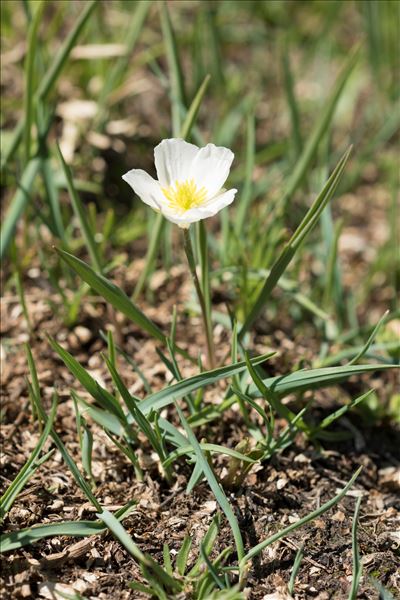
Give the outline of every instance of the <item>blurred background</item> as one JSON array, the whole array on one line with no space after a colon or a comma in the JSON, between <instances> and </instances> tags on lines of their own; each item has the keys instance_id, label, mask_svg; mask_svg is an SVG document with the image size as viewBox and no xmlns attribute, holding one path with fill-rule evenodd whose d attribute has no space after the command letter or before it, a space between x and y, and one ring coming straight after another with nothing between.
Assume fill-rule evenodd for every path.
<instances>
[{"instance_id":1,"label":"blurred background","mask_svg":"<svg viewBox=\"0 0 400 600\"><path fill-rule=\"evenodd\" d=\"M377 598L367 573L392 589L396 586L395 529L398 458L400 406L397 372L375 368L400 361L400 320L397 300L400 278L398 210L399 170L399 123L400 2L388 0L140 0L1 0L1 284L0 352L3 402L0 419L4 443L2 485L9 484L30 456L32 473L53 451L38 459L41 396L45 411L58 396L56 429L109 511L131 498L139 499L131 522L138 544L161 560L162 540L173 544L177 564L193 553L184 536L190 527L197 545L208 517L215 511L204 488L190 496L183 491L189 465L182 465L171 488L160 476L164 453L164 433L155 410L148 414L154 443L143 426L138 440L126 425L119 441L106 416L121 419L118 394L104 359L104 350L135 400L198 373L201 366L158 344L168 332L181 349L201 361L204 331L183 250L181 231L144 205L120 177L131 168L143 168L154 176L153 149L164 137L183 137L200 146L209 142L231 148L236 155L226 187L239 189L233 205L190 229L207 299L210 285L213 332L219 366L245 354L237 346L232 323L245 324L269 275L283 264L282 252L346 152L353 147L334 195L293 257L242 341L251 354L274 353L258 373L279 377L303 369L369 363L364 373L332 388L304 392L301 384L282 402L297 414L308 408L306 436L300 420L264 417L297 446L249 475L249 493L230 494L249 546L333 496L361 463L365 468L353 496L363 497L360 537L365 570L362 597ZM70 546L65 535L11 555L3 578L12 596L34 597L41 579L56 576L69 583L84 574L91 597L128 597L133 564L109 536ZM356 517L351 496L335 514L305 531L306 551L313 558L304 570L304 597L346 597L356 562ZM35 522L94 516L57 452L32 481L8 522L14 540ZM239 411L226 381L188 396L189 421L202 438L248 453L265 440L259 415ZM248 583L258 598L272 597L293 571L295 543L268 553L268 565L257 562ZM92 269L85 270L87 283L62 261L54 248L81 259L131 297L134 306L114 291L98 296ZM118 410L93 419L84 389ZM229 551L230 531L223 524L220 548ZM118 397L115 405L94 385L93 379ZM326 371L307 375L314 384L327 382ZM136 304L156 326L143 326ZM144 478L133 473L143 456ZM343 416L335 430L326 430L338 416ZM175 409L168 414L178 427ZM238 388L247 388L246 373ZM353 520L353 552L349 535Z\"/></svg>"},{"instance_id":2,"label":"blurred background","mask_svg":"<svg viewBox=\"0 0 400 600\"><path fill-rule=\"evenodd\" d=\"M224 299L234 305L240 318L246 311L246 304L261 284L251 270L267 269L346 149L353 144L352 156L335 198L316 231L293 262L280 304L270 304L270 320L287 301L291 318L302 323L308 307L291 301L300 289L330 321L324 336L375 323L385 309L395 309L396 271L396 199L398 180L399 3L388 0L274 1L111 1L105 2L8 0L1 2L2 30L2 243L5 290L28 292L32 284L62 295L64 306L61 317L69 326L78 320L77 299L67 301L75 285L59 264L51 246L57 244L86 259L89 253L55 144L56 139L72 174L74 188L86 212L106 274L123 265L126 292L133 292L142 271L148 275L161 265L167 272L182 259L180 240L169 224L158 227L155 215L136 198L120 176L130 168L144 168L154 175L153 148L163 138L178 135L200 88L199 110L189 136L198 145L210 142L231 147L236 156L229 183L237 188L246 209L240 220L235 206L208 222L210 252ZM143 280L135 296L155 302L150 287ZM223 269L231 266L229 292L225 290Z\"/></svg>"}]
</instances>

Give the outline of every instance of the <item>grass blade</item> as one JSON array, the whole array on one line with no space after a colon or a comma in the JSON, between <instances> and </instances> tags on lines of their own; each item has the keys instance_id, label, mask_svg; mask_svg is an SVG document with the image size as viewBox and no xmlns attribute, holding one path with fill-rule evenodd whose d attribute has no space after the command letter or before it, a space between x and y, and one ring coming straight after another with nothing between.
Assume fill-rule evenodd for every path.
<instances>
[{"instance_id":1,"label":"grass blade","mask_svg":"<svg viewBox=\"0 0 400 600\"><path fill-rule=\"evenodd\" d=\"M221 379L229 377L246 369L246 365L245 360L237 363L200 373L177 383L152 394L140 403L139 407L142 412L146 414L151 410L158 410L174 402L174 401L182 398L191 392L203 387L215 383ZM276 353L268 353L251 359L252 364L258 364L264 362Z\"/></svg>"},{"instance_id":2,"label":"grass blade","mask_svg":"<svg viewBox=\"0 0 400 600\"><path fill-rule=\"evenodd\" d=\"M90 487L80 472L78 468L67 451L64 444L56 433L52 430L51 435L64 460L72 474L76 482L88 499L93 505L97 510L100 510L100 506L97 500L93 494Z\"/></svg>"},{"instance_id":3,"label":"grass blade","mask_svg":"<svg viewBox=\"0 0 400 600\"><path fill-rule=\"evenodd\" d=\"M351 73L356 64L359 54L359 48L356 48L350 55L347 61L337 79L331 95L325 105L317 122L316 123L312 132L306 143L305 147L288 181L282 200L282 212L286 208L293 194L301 183L310 164L315 154L321 140L328 128L332 118L339 99Z\"/></svg>"},{"instance_id":4,"label":"grass blade","mask_svg":"<svg viewBox=\"0 0 400 600\"><path fill-rule=\"evenodd\" d=\"M183 576L185 572L189 553L191 548L192 542L191 538L187 535L184 539L181 547L177 555L176 560L176 567L179 575Z\"/></svg>"},{"instance_id":5,"label":"grass blade","mask_svg":"<svg viewBox=\"0 0 400 600\"><path fill-rule=\"evenodd\" d=\"M321 230L326 248L326 264L325 287L322 302L323 307L327 310L335 309L339 323L344 323L345 307L343 296L343 291L338 260L339 240L343 229L344 221L340 219L334 225L329 205L321 216Z\"/></svg>"},{"instance_id":6,"label":"grass blade","mask_svg":"<svg viewBox=\"0 0 400 600\"><path fill-rule=\"evenodd\" d=\"M353 564L352 583L350 592L347 600L356 600L361 577L362 573L362 565L360 559L359 547L357 539L358 519L362 500L362 496L359 496L357 500L353 518L352 531L352 542L353 560Z\"/></svg>"},{"instance_id":7,"label":"grass blade","mask_svg":"<svg viewBox=\"0 0 400 600\"><path fill-rule=\"evenodd\" d=\"M10 509L17 496L34 473L38 465L38 461L37 460L49 436L55 417L58 403L57 402L57 396L54 394L50 414L42 433L35 448L27 461L18 473L14 480L4 493L0 499L0 519L3 519L4 517ZM50 452L45 456L48 458L52 452Z\"/></svg>"},{"instance_id":8,"label":"grass blade","mask_svg":"<svg viewBox=\"0 0 400 600\"><path fill-rule=\"evenodd\" d=\"M193 100L188 111L185 119L180 131L180 135L183 139L187 139L189 136L192 128L194 124L203 99L208 87L210 80L210 75L206 75Z\"/></svg>"},{"instance_id":9,"label":"grass blade","mask_svg":"<svg viewBox=\"0 0 400 600\"><path fill-rule=\"evenodd\" d=\"M236 236L242 236L245 224L245 219L248 213L251 196L253 171L255 162L255 116L253 110L247 118L246 158L245 169L245 178L236 216L235 227Z\"/></svg>"},{"instance_id":10,"label":"grass blade","mask_svg":"<svg viewBox=\"0 0 400 600\"><path fill-rule=\"evenodd\" d=\"M63 170L67 185L68 191L74 212L79 222L80 226L91 260L96 271L100 273L102 271L100 261L97 244L95 240L91 227L87 218L85 209L75 188L70 168L65 161L59 146L57 144L57 152Z\"/></svg>"},{"instance_id":11,"label":"grass blade","mask_svg":"<svg viewBox=\"0 0 400 600\"><path fill-rule=\"evenodd\" d=\"M16 225L28 202L35 178L40 168L41 162L40 158L34 158L29 161L24 170L17 190L11 202L6 214L1 231L0 240L0 259L3 259L15 230Z\"/></svg>"},{"instance_id":12,"label":"grass blade","mask_svg":"<svg viewBox=\"0 0 400 600\"><path fill-rule=\"evenodd\" d=\"M83 261L60 249L56 248L57 252L67 265L72 269L92 288L116 309L120 311L132 321L153 337L165 343L165 337L161 330L139 309L135 305L120 288L110 282L104 277L96 272Z\"/></svg>"},{"instance_id":13,"label":"grass blade","mask_svg":"<svg viewBox=\"0 0 400 600\"><path fill-rule=\"evenodd\" d=\"M203 472L201 466L201 464L197 461L194 466L191 476L187 484L186 490L186 494L190 494L193 490L203 478L204 477Z\"/></svg>"},{"instance_id":14,"label":"grass blade","mask_svg":"<svg viewBox=\"0 0 400 600\"><path fill-rule=\"evenodd\" d=\"M219 575L213 564L212 564L203 548L203 544L201 542L200 547L200 554L207 568L210 575L216 584L219 589L222 590L226 588L225 582Z\"/></svg>"},{"instance_id":15,"label":"grass blade","mask_svg":"<svg viewBox=\"0 0 400 600\"><path fill-rule=\"evenodd\" d=\"M35 95L35 103L39 100L43 101L47 99L55 84L67 60L70 53L82 31L82 30L99 0L92 0L87 3L75 25L65 40L53 62L48 70L46 75L43 79ZM24 119L21 119L15 128L11 142L7 147L7 151L2 154L1 167L1 173L5 169L9 161L14 155L22 139L25 127Z\"/></svg>"},{"instance_id":16,"label":"grass blade","mask_svg":"<svg viewBox=\"0 0 400 600\"><path fill-rule=\"evenodd\" d=\"M296 522L292 524L261 542L252 548L241 560L240 566L244 568L247 562L257 555L268 546L280 539L281 539L296 529L316 518L331 508L341 500L346 494L355 481L362 469L360 466L346 485L336 496L332 498L317 509Z\"/></svg>"},{"instance_id":17,"label":"grass blade","mask_svg":"<svg viewBox=\"0 0 400 600\"><path fill-rule=\"evenodd\" d=\"M170 576L173 572L169 545L165 542L163 545L163 556L164 568Z\"/></svg>"},{"instance_id":18,"label":"grass blade","mask_svg":"<svg viewBox=\"0 0 400 600\"><path fill-rule=\"evenodd\" d=\"M326 387L337 384L349 378L354 375L359 375L373 371L400 368L395 365L369 365L364 365L331 367L316 369L306 370L290 373L286 375L269 378L263 380L267 387L280 397L287 395L291 393L300 392L321 387ZM258 393L256 385L251 385L248 393L256 398Z\"/></svg>"},{"instance_id":19,"label":"grass blade","mask_svg":"<svg viewBox=\"0 0 400 600\"><path fill-rule=\"evenodd\" d=\"M165 463L166 455L162 441L157 434L157 432L150 422L138 407L138 401L129 392L111 361L106 357L104 357L111 375L114 383L126 405L131 415L140 429L148 439L154 450L159 456L162 463ZM172 475L169 469L165 467L165 474L168 481L172 481Z\"/></svg>"},{"instance_id":20,"label":"grass blade","mask_svg":"<svg viewBox=\"0 0 400 600\"><path fill-rule=\"evenodd\" d=\"M237 520L231 506L215 476L213 470L204 456L198 441L178 405L176 404L176 409L183 426L196 455L199 464L217 501L224 513L231 527L235 541L237 554L239 560L242 560L244 556L244 549L242 537Z\"/></svg>"},{"instance_id":21,"label":"grass blade","mask_svg":"<svg viewBox=\"0 0 400 600\"><path fill-rule=\"evenodd\" d=\"M284 85L291 118L292 132L293 148L296 161L301 154L303 143L300 126L300 118L298 105L295 93L293 76L291 70L288 44L287 39L284 44L282 56L282 63L284 79Z\"/></svg>"},{"instance_id":22,"label":"grass blade","mask_svg":"<svg viewBox=\"0 0 400 600\"><path fill-rule=\"evenodd\" d=\"M328 427L335 421L352 408L356 406L369 397L374 391L372 388L365 393L350 402L350 403L343 406L323 419L318 425L315 430L315 434Z\"/></svg>"},{"instance_id":23,"label":"grass blade","mask_svg":"<svg viewBox=\"0 0 400 600\"><path fill-rule=\"evenodd\" d=\"M107 526L113 535L125 548L141 565L154 571L154 575L158 578L160 582L174 590L178 591L180 587L179 582L172 577L149 556L142 553L142 552L125 529L117 518L113 514L106 510L104 510L97 515Z\"/></svg>"},{"instance_id":24,"label":"grass blade","mask_svg":"<svg viewBox=\"0 0 400 600\"><path fill-rule=\"evenodd\" d=\"M37 94L38 99L45 100L52 90L67 60L69 55L77 40L82 30L98 2L98 0L92 0L86 4L80 16L64 42L53 62L42 81L38 89Z\"/></svg>"},{"instance_id":25,"label":"grass blade","mask_svg":"<svg viewBox=\"0 0 400 600\"><path fill-rule=\"evenodd\" d=\"M82 440L81 448L82 460L82 466L93 486L94 482L94 478L92 470L92 462L93 440L93 435L91 431L86 424L85 420L82 418L82 425L83 433L81 434Z\"/></svg>"},{"instance_id":26,"label":"grass blade","mask_svg":"<svg viewBox=\"0 0 400 600\"><path fill-rule=\"evenodd\" d=\"M107 510L104 509L96 515L102 521L115 537L135 559L146 564L147 561L145 556L129 535L120 522L115 516Z\"/></svg>"},{"instance_id":27,"label":"grass blade","mask_svg":"<svg viewBox=\"0 0 400 600\"><path fill-rule=\"evenodd\" d=\"M27 345L26 343L25 348L27 356L29 372L31 377L31 383L33 395L37 403L40 399L41 395L39 381L36 367L31 349L28 343ZM34 412L35 416L40 416L40 412ZM39 423L41 426L41 422L39 418Z\"/></svg>"},{"instance_id":28,"label":"grass blade","mask_svg":"<svg viewBox=\"0 0 400 600\"><path fill-rule=\"evenodd\" d=\"M64 350L55 340L49 337L48 339L51 346L71 372L99 404L109 412L114 415L123 422L125 420L125 416L117 400L105 389L100 386L93 378L68 351Z\"/></svg>"},{"instance_id":29,"label":"grass blade","mask_svg":"<svg viewBox=\"0 0 400 600\"><path fill-rule=\"evenodd\" d=\"M177 136L181 129L181 115L182 107L186 106L185 98L184 83L182 69L179 58L176 39L166 2L163 1L161 7L161 24L166 51L169 71L170 75L170 89L172 113L172 127L173 135Z\"/></svg>"},{"instance_id":30,"label":"grass blade","mask_svg":"<svg viewBox=\"0 0 400 600\"><path fill-rule=\"evenodd\" d=\"M296 555L291 574L290 579L288 586L288 591L291 596L293 596L295 582L301 563L303 556L303 547L300 547L297 552Z\"/></svg>"},{"instance_id":31,"label":"grass blade","mask_svg":"<svg viewBox=\"0 0 400 600\"><path fill-rule=\"evenodd\" d=\"M368 579L369 583L374 587L379 594L379 600L396 600L395 598L390 591L386 588L377 580L373 577L371 575Z\"/></svg>"},{"instance_id":32,"label":"grass blade","mask_svg":"<svg viewBox=\"0 0 400 600\"><path fill-rule=\"evenodd\" d=\"M124 427L116 416L105 410L96 407L86 402L80 397L78 397L79 403L81 407L81 412L85 417L89 416L92 420L98 424L104 429L106 433L109 432L115 436L124 436ZM116 443L114 439L114 443Z\"/></svg>"},{"instance_id":33,"label":"grass blade","mask_svg":"<svg viewBox=\"0 0 400 600\"><path fill-rule=\"evenodd\" d=\"M320 387L327 387L341 382L354 375L359 375L371 371L391 369L397 366L396 365L361 365L346 367L334 367L296 372L269 378L263 380L267 387L280 397L296 392L301 392ZM217 382L221 379L226 378L241 372L246 368L245 360L241 362L198 374L161 390L149 396L140 403L139 407L143 413L147 414L150 410L158 410L182 398L189 393L198 389ZM275 354L271 353L251 359L253 365L260 364ZM249 387L249 394L255 398L260 396L257 388L254 384Z\"/></svg>"},{"instance_id":34,"label":"grass blade","mask_svg":"<svg viewBox=\"0 0 400 600\"><path fill-rule=\"evenodd\" d=\"M15 127L13 132L11 141L7 145L2 154L1 158L0 169L2 174L5 170L9 161L14 155L17 150L20 143L23 137L25 126L24 121L22 118Z\"/></svg>"},{"instance_id":35,"label":"grass blade","mask_svg":"<svg viewBox=\"0 0 400 600\"><path fill-rule=\"evenodd\" d=\"M218 534L219 529L221 521L220 513L217 513L213 518L210 526L201 543L202 543L204 554L208 556L211 552ZM195 564L189 572L187 577L196 577L200 572L203 558L199 557Z\"/></svg>"},{"instance_id":36,"label":"grass blade","mask_svg":"<svg viewBox=\"0 0 400 600\"><path fill-rule=\"evenodd\" d=\"M25 157L27 163L31 156L31 134L33 115L34 93L33 89L34 85L34 71L36 58L37 38L38 29L45 4L44 0L41 0L38 5L33 19L30 25L28 37L28 46L25 64L26 79L25 88L24 108L25 118L24 126L25 132Z\"/></svg>"},{"instance_id":37,"label":"grass blade","mask_svg":"<svg viewBox=\"0 0 400 600\"><path fill-rule=\"evenodd\" d=\"M276 413L282 418L286 419L290 424L295 417L293 412L280 402L278 398L274 392L270 390L268 386L266 386L264 382L258 374L256 370L251 363L247 351L245 357L247 368L254 383L264 399L267 401Z\"/></svg>"},{"instance_id":38,"label":"grass blade","mask_svg":"<svg viewBox=\"0 0 400 600\"><path fill-rule=\"evenodd\" d=\"M103 521L84 521L49 523L31 527L17 531L2 534L0 537L0 548L2 553L8 552L36 542L49 537L62 536L81 537L85 537L102 533L106 531L107 527L105 527ZM123 519L127 517L133 508L135 502L130 502L114 514L116 519Z\"/></svg>"},{"instance_id":39,"label":"grass blade","mask_svg":"<svg viewBox=\"0 0 400 600\"><path fill-rule=\"evenodd\" d=\"M303 241L308 234L315 226L323 210L332 197L337 187L342 175L350 154L351 147L344 155L335 168L321 192L307 212L305 216L274 264L245 321L239 333L241 339L246 332L261 313L265 306L273 290Z\"/></svg>"},{"instance_id":40,"label":"grass blade","mask_svg":"<svg viewBox=\"0 0 400 600\"><path fill-rule=\"evenodd\" d=\"M256 460L237 451L217 444L207 443L200 443L201 449L206 452L213 452L233 457L240 461L252 463L258 462ZM164 463L164 466L168 465L175 461L177 458L186 454L191 454L194 452L193 448L189 445L185 445L170 454Z\"/></svg>"},{"instance_id":41,"label":"grass blade","mask_svg":"<svg viewBox=\"0 0 400 600\"><path fill-rule=\"evenodd\" d=\"M384 323L389 313L388 309L382 316L373 330L367 341L354 358L352 358L348 364L349 366L357 363L368 351L378 333L381 327Z\"/></svg>"},{"instance_id":42,"label":"grass blade","mask_svg":"<svg viewBox=\"0 0 400 600\"><path fill-rule=\"evenodd\" d=\"M55 183L53 171L51 164L51 160L48 156L42 159L41 169L44 185L46 190L47 200L55 230L58 236L61 240L65 241L65 231L60 208L59 195L58 189Z\"/></svg>"}]
</instances>

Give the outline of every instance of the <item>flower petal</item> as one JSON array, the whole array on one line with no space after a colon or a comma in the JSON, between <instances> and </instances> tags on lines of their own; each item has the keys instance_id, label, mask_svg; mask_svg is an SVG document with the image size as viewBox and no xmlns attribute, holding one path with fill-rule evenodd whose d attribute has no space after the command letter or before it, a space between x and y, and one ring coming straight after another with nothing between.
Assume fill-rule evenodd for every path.
<instances>
[{"instance_id":1,"label":"flower petal","mask_svg":"<svg viewBox=\"0 0 400 600\"><path fill-rule=\"evenodd\" d=\"M188 179L191 165L195 157L199 152L199 148L196 146L178 138L164 139L154 150L155 164L159 181L162 187L167 187L178 181L183 181Z\"/></svg>"},{"instance_id":2,"label":"flower petal","mask_svg":"<svg viewBox=\"0 0 400 600\"><path fill-rule=\"evenodd\" d=\"M198 213L202 215L201 218L205 218L213 216L219 212L223 208L231 204L233 201L237 192L236 188L233 188L229 190L222 189L220 193L215 196L215 197L208 201L208 203L195 209Z\"/></svg>"},{"instance_id":3,"label":"flower petal","mask_svg":"<svg viewBox=\"0 0 400 600\"><path fill-rule=\"evenodd\" d=\"M147 173L140 169L133 169L123 175L122 178L131 186L134 191L141 199L145 203L152 207L153 209L160 210L160 206L165 199L158 182Z\"/></svg>"},{"instance_id":4,"label":"flower petal","mask_svg":"<svg viewBox=\"0 0 400 600\"><path fill-rule=\"evenodd\" d=\"M229 174L230 169L234 156L232 151L224 147L218 147L213 144L207 144L205 147L201 148L195 157L191 165L189 177L193 177L197 185L200 187L204 186L207 190L209 199L213 198L222 188Z\"/></svg>"},{"instance_id":5,"label":"flower petal","mask_svg":"<svg viewBox=\"0 0 400 600\"><path fill-rule=\"evenodd\" d=\"M165 205L160 207L163 214L167 219L181 227L188 227L190 224L215 215L223 208L227 206L233 202L237 189L231 189L227 191L224 190L212 199L205 205L190 209L181 214L177 213Z\"/></svg>"}]
</instances>

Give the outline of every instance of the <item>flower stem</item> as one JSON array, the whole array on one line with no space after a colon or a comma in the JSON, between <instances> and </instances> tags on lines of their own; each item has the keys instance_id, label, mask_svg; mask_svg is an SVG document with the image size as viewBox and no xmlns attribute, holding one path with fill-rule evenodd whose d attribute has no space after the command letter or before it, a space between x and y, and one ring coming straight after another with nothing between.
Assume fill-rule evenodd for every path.
<instances>
[{"instance_id":1,"label":"flower stem","mask_svg":"<svg viewBox=\"0 0 400 600\"><path fill-rule=\"evenodd\" d=\"M207 345L207 353L209 368L213 369L215 366L215 355L212 334L212 326L208 314L204 297L197 274L192 244L190 236L189 229L183 229L184 247L188 262L189 268L199 301L200 306L205 329Z\"/></svg>"}]
</instances>

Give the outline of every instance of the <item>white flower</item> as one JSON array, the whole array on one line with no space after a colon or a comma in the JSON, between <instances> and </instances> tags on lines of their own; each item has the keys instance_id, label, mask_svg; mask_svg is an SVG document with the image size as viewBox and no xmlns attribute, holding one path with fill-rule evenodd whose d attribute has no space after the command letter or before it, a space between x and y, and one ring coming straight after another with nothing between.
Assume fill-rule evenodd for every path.
<instances>
[{"instance_id":1,"label":"white flower","mask_svg":"<svg viewBox=\"0 0 400 600\"><path fill-rule=\"evenodd\" d=\"M202 148L196 146L181 139L165 139L154 149L155 164L158 180L153 179L149 174L142 170L136 169L131 170L122 176L143 201L157 211L161 211L166 218L181 227L186 228L192 223L214 215L226 206L232 203L237 190L233 189L227 191L222 187L228 176L234 155L230 149L209 144Z\"/></svg>"}]
</instances>

